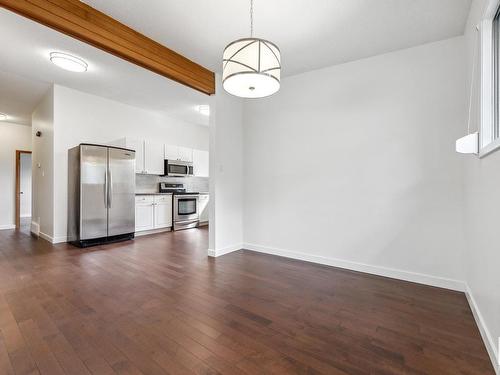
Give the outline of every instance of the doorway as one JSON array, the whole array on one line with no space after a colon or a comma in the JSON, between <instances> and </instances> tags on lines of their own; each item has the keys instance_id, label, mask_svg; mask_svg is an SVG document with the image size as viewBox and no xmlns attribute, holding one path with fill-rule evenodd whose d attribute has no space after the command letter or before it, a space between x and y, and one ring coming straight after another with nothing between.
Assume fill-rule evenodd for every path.
<instances>
[{"instance_id":1,"label":"doorway","mask_svg":"<svg viewBox=\"0 0 500 375\"><path fill-rule=\"evenodd\" d=\"M15 220L16 228L25 231L30 232L32 201L32 155L31 151L16 150L16 215Z\"/></svg>"}]
</instances>

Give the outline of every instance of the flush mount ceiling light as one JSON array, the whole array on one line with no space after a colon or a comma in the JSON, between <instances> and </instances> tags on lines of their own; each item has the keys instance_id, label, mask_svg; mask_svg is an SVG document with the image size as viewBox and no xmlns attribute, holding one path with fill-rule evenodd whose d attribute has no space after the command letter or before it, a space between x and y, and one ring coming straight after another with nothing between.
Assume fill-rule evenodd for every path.
<instances>
[{"instance_id":1,"label":"flush mount ceiling light","mask_svg":"<svg viewBox=\"0 0 500 375\"><path fill-rule=\"evenodd\" d=\"M203 115L208 116L210 115L210 109L209 105L199 105L198 108L198 112Z\"/></svg>"},{"instance_id":2,"label":"flush mount ceiling light","mask_svg":"<svg viewBox=\"0 0 500 375\"><path fill-rule=\"evenodd\" d=\"M0 113L0 122L1 120L5 120L7 119L7 115L3 113Z\"/></svg>"},{"instance_id":3,"label":"flush mount ceiling light","mask_svg":"<svg viewBox=\"0 0 500 375\"><path fill-rule=\"evenodd\" d=\"M65 53L57 52L50 52L50 58L51 62L63 69L74 72L85 72L88 68L88 64L83 60L79 58Z\"/></svg>"},{"instance_id":4,"label":"flush mount ceiling light","mask_svg":"<svg viewBox=\"0 0 500 375\"><path fill-rule=\"evenodd\" d=\"M250 38L245 38L234 41L225 47L223 54L223 87L229 93L236 96L244 98L259 98L269 96L279 91L280 85L281 57L279 48L272 42L262 39L253 37L253 0L250 0Z\"/></svg>"}]
</instances>

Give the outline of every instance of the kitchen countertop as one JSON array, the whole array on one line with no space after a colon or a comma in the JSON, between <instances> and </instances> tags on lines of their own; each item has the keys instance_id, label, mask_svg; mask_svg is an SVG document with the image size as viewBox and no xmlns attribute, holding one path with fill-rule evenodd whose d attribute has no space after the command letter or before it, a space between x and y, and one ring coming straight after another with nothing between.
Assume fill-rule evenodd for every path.
<instances>
[{"instance_id":1,"label":"kitchen countertop","mask_svg":"<svg viewBox=\"0 0 500 375\"><path fill-rule=\"evenodd\" d=\"M145 195L170 195L174 194L170 192L166 193L161 193L157 192L155 193L135 193L135 195L140 195L138 196Z\"/></svg>"}]
</instances>

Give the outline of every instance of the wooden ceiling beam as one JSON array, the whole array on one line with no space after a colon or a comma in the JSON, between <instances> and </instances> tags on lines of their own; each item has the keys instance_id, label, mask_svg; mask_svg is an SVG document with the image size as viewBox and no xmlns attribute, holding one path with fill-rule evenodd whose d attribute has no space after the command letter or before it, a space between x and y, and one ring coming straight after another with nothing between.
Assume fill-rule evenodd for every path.
<instances>
[{"instance_id":1,"label":"wooden ceiling beam","mask_svg":"<svg viewBox=\"0 0 500 375\"><path fill-rule=\"evenodd\" d=\"M215 74L211 71L145 36L103 13L77 0L0 0L0 6L47 26L144 68L185 85L208 95L215 94Z\"/></svg>"}]
</instances>

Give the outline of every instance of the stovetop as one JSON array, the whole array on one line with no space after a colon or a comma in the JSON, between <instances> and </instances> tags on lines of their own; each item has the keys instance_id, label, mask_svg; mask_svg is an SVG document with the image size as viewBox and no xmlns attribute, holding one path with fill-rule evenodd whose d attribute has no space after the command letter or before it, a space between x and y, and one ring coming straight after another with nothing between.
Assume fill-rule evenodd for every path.
<instances>
[{"instance_id":1,"label":"stovetop","mask_svg":"<svg viewBox=\"0 0 500 375\"><path fill-rule=\"evenodd\" d=\"M169 193L175 195L197 195L200 193L198 192L193 192L187 191L184 189L160 189L159 193L161 194L164 193Z\"/></svg>"},{"instance_id":2,"label":"stovetop","mask_svg":"<svg viewBox=\"0 0 500 375\"><path fill-rule=\"evenodd\" d=\"M159 185L159 192L162 193L171 193L175 195L196 195L200 193L198 192L192 192L186 191L186 189L183 184L175 183L170 183L160 182Z\"/></svg>"}]
</instances>

